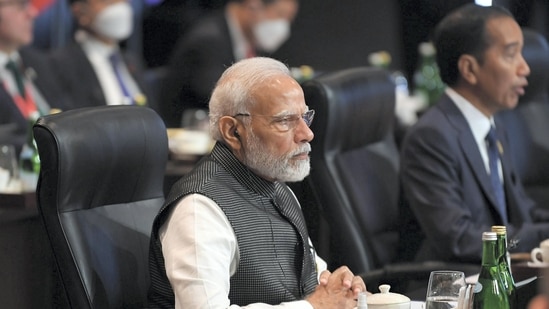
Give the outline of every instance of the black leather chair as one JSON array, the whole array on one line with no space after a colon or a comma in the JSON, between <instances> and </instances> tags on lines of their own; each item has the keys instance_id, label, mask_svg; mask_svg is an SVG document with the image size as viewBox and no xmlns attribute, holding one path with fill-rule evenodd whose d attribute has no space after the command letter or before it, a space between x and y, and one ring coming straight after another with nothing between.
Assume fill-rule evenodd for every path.
<instances>
[{"instance_id":1,"label":"black leather chair","mask_svg":"<svg viewBox=\"0 0 549 309\"><path fill-rule=\"evenodd\" d=\"M393 128L395 121L395 86L388 71L365 67L339 71L316 78L303 84L305 99L310 108L315 109L315 119L311 127L316 137L312 140L311 173L299 186L294 186L304 209L312 235L316 237L315 245L319 247L319 254L327 259L331 269L346 264L356 273L360 273L371 291L376 291L378 283L391 283L398 292L406 292L406 280L424 280L424 286L431 270L440 269L451 269L471 271L478 271L480 265L458 265L439 262L412 263L419 239L410 234L411 229L407 222L412 222L404 210L400 192L399 169L399 153L393 135ZM319 211L315 211L314 204L319 205Z\"/></svg>"},{"instance_id":2,"label":"black leather chair","mask_svg":"<svg viewBox=\"0 0 549 309\"><path fill-rule=\"evenodd\" d=\"M167 135L163 120L150 108L127 106L103 106L73 110L40 118L33 129L41 160L41 169L37 192L39 209L43 219L70 307L75 308L135 308L144 306L149 283L148 262L149 237L153 219L164 201L163 180L168 153Z\"/></svg>"},{"instance_id":3,"label":"black leather chair","mask_svg":"<svg viewBox=\"0 0 549 309\"><path fill-rule=\"evenodd\" d=\"M515 163L518 176L522 181L528 195L536 201L539 206L549 209L549 163L549 45L544 36L531 29L523 29L524 37L523 55L530 67L531 72L528 78L529 83L524 96L520 98L518 106L513 110L506 111L498 115L504 121L509 137L511 150Z\"/></svg>"}]
</instances>

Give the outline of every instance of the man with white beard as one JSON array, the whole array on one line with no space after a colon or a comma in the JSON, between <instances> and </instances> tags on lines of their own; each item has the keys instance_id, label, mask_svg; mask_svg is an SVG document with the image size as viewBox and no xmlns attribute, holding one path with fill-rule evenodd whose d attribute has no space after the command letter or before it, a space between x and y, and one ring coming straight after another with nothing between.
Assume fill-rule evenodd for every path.
<instances>
[{"instance_id":1,"label":"man with white beard","mask_svg":"<svg viewBox=\"0 0 549 309\"><path fill-rule=\"evenodd\" d=\"M327 264L317 257L310 241L300 207L293 193L283 182L301 181L310 171L309 154L313 133L309 128L315 112L307 107L301 87L290 75L287 67L274 59L257 57L240 61L228 68L217 83L210 100L210 133L217 142L211 154L198 163L194 170L174 185L154 223L151 240L150 261L152 286L149 293L150 307L159 308L316 308L355 308L358 294L367 290L362 280L343 265L332 273L325 269Z\"/></svg>"}]
</instances>

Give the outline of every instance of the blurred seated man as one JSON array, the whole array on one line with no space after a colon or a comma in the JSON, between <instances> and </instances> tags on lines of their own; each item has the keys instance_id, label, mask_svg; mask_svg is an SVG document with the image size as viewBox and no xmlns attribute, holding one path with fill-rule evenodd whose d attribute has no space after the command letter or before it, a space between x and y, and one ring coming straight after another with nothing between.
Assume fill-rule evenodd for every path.
<instances>
[{"instance_id":1,"label":"blurred seated man","mask_svg":"<svg viewBox=\"0 0 549 309\"><path fill-rule=\"evenodd\" d=\"M483 7L470 4L461 7L451 13L440 22L435 31L434 42L437 52L437 61L442 79L448 86L441 100L423 115L415 126L410 129L403 143L401 157L402 181L405 195L426 237L417 257L422 260L435 259L480 263L482 251L481 234L493 225L506 225L510 241L515 250L525 252L531 250L542 240L549 238L549 224L546 218L534 217L535 205L526 195L519 179L516 175L510 156L505 128L499 123L496 112L514 108L525 89L530 69L522 56L523 38L521 29L510 13L500 7Z\"/></svg>"},{"instance_id":2,"label":"blurred seated man","mask_svg":"<svg viewBox=\"0 0 549 309\"><path fill-rule=\"evenodd\" d=\"M194 170L174 185L153 225L150 262L152 285L149 295L150 306L163 308L235 308L242 306L249 308L265 308L265 304L291 308L355 308L358 293L366 290L362 279L343 266L331 273L325 270L326 263L316 256L310 241L301 209L293 193L284 182L300 181L309 174L310 143L314 135L309 128L315 112L307 108L300 85L289 75L288 68L276 60L259 57L241 61L228 68L217 83L210 101L210 133L217 142L211 154L198 163Z\"/></svg>"},{"instance_id":3,"label":"blurred seated man","mask_svg":"<svg viewBox=\"0 0 549 309\"><path fill-rule=\"evenodd\" d=\"M0 144L12 144L19 150L25 142L29 128L29 118L34 118L38 115L48 114L53 107L65 110L67 102L63 98L54 78L51 74L52 68L47 56L43 55L27 46L33 41L33 22L38 12L28 0L14 0L10 1L0 2L0 76L2 83L0 90Z\"/></svg>"},{"instance_id":4,"label":"blurred seated man","mask_svg":"<svg viewBox=\"0 0 549 309\"><path fill-rule=\"evenodd\" d=\"M183 110L200 108L207 109L209 96L217 80L228 66L239 60L255 56L259 52L269 53L274 51L290 36L290 23L298 12L298 0L229 0L223 11L217 12L198 21L177 43L167 65L168 75L162 95L160 111L168 127L177 127L181 126Z\"/></svg>"},{"instance_id":5,"label":"blurred seated man","mask_svg":"<svg viewBox=\"0 0 549 309\"><path fill-rule=\"evenodd\" d=\"M71 11L78 25L78 29L75 34L75 42L65 46L55 51L52 56L56 65L57 74L60 81L73 98L73 108L82 107L108 105L152 105L153 102L147 102L146 90L142 79L141 65L137 58L127 53L123 54L119 47L119 43L129 37L133 29L133 9L127 0L69 0Z\"/></svg>"}]
</instances>

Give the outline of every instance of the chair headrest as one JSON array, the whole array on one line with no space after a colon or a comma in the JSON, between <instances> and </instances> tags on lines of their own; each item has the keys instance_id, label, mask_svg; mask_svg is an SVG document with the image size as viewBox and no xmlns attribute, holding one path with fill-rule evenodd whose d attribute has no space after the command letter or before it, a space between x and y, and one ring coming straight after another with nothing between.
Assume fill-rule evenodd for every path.
<instances>
[{"instance_id":1,"label":"chair headrest","mask_svg":"<svg viewBox=\"0 0 549 309\"><path fill-rule=\"evenodd\" d=\"M530 74L528 77L528 82L529 84L526 89L525 94L520 100L521 103L525 103L537 100L540 95L545 97L547 95L549 84L549 46L547 41L543 35L533 30L525 28L523 29L524 39L523 56L530 68Z\"/></svg>"},{"instance_id":2,"label":"chair headrest","mask_svg":"<svg viewBox=\"0 0 549 309\"><path fill-rule=\"evenodd\" d=\"M325 152L337 151L343 152L355 149L382 140L391 131L394 124L395 102L395 85L389 73L385 70L368 67L360 67L340 71L328 74L307 82L303 86L306 101L310 108L316 111L312 129L315 135L313 142L317 147L322 147Z\"/></svg>"},{"instance_id":3,"label":"chair headrest","mask_svg":"<svg viewBox=\"0 0 549 309\"><path fill-rule=\"evenodd\" d=\"M97 107L77 109L40 118L34 128L34 133L42 163L41 173L49 173L51 183L43 183L41 178L41 187L57 191L58 204L65 211L90 208L106 205L125 203L157 197L163 197L163 180L168 153L167 134L163 121L152 109L133 106L103 106Z\"/></svg>"}]
</instances>

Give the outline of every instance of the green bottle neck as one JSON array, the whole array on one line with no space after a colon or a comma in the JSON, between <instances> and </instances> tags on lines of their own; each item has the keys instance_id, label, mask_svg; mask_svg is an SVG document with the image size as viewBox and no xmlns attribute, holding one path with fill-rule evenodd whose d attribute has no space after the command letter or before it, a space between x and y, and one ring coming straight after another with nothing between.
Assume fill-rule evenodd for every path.
<instances>
[{"instance_id":1,"label":"green bottle neck","mask_svg":"<svg viewBox=\"0 0 549 309\"><path fill-rule=\"evenodd\" d=\"M507 239L505 234L498 234L497 237L497 249L496 256L499 258L504 257L506 260L507 250Z\"/></svg>"},{"instance_id":2,"label":"green bottle neck","mask_svg":"<svg viewBox=\"0 0 549 309\"><path fill-rule=\"evenodd\" d=\"M494 240L484 240L483 243L482 265L483 266L496 266L498 263L498 258L496 253L497 251L497 242Z\"/></svg>"}]
</instances>

